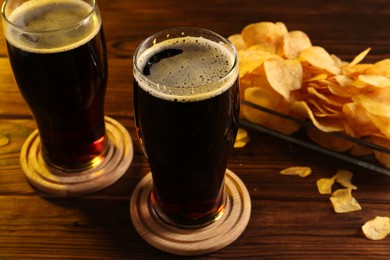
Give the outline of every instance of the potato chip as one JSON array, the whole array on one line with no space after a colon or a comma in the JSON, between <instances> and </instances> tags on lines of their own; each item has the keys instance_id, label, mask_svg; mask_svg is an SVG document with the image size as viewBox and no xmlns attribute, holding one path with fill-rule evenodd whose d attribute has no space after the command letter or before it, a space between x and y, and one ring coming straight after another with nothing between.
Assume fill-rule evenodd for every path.
<instances>
[{"instance_id":1,"label":"potato chip","mask_svg":"<svg viewBox=\"0 0 390 260\"><path fill-rule=\"evenodd\" d=\"M383 93L376 91L378 92L373 92L368 95L357 95L352 98L352 99L355 103L359 104L364 108L368 111L367 112L373 115L378 116L386 117L390 117L390 96ZM387 98L388 96L389 100L382 101L383 98Z\"/></svg>"},{"instance_id":2,"label":"potato chip","mask_svg":"<svg viewBox=\"0 0 390 260\"><path fill-rule=\"evenodd\" d=\"M366 110L360 104L352 103L344 105L343 109L346 131L350 136L358 138L365 136L368 136L374 134L379 133L379 131L373 124ZM348 127L349 124L352 127Z\"/></svg>"},{"instance_id":3,"label":"potato chip","mask_svg":"<svg viewBox=\"0 0 390 260\"><path fill-rule=\"evenodd\" d=\"M345 188L353 190L357 190L357 187L351 183L352 177L353 177L353 173L349 171L343 170L338 170L336 174L331 178L324 178L317 180L317 187L320 194L331 194L332 192L332 187L335 182L339 183L341 185Z\"/></svg>"},{"instance_id":4,"label":"potato chip","mask_svg":"<svg viewBox=\"0 0 390 260\"><path fill-rule=\"evenodd\" d=\"M303 117L310 118L315 126L319 129L324 132L328 132L343 131L344 129L344 122L342 119L334 118L316 118L312 110L305 101L295 101L291 106L291 110L293 111L297 114Z\"/></svg>"},{"instance_id":5,"label":"potato chip","mask_svg":"<svg viewBox=\"0 0 390 260\"><path fill-rule=\"evenodd\" d=\"M353 145L349 151L350 154L356 156L368 156L374 153L372 149L362 145L354 144ZM366 138L362 138L363 141L368 139L367 136ZM369 143L371 141L365 141Z\"/></svg>"},{"instance_id":6,"label":"potato chip","mask_svg":"<svg viewBox=\"0 0 390 260\"><path fill-rule=\"evenodd\" d=\"M372 48L367 48L366 50L362 52L358 55L356 56L352 62L348 64L348 67L351 67L356 65L362 61L367 55L368 53L371 49Z\"/></svg>"},{"instance_id":7,"label":"potato chip","mask_svg":"<svg viewBox=\"0 0 390 260\"><path fill-rule=\"evenodd\" d=\"M377 90L369 94L363 95L357 95L352 98L356 104L360 105L364 110L364 114L369 123L374 129L382 133L386 138L390 140L390 91L383 90Z\"/></svg>"},{"instance_id":8,"label":"potato chip","mask_svg":"<svg viewBox=\"0 0 390 260\"><path fill-rule=\"evenodd\" d=\"M302 167L294 166L296 167L291 167L284 169L281 172L280 170L280 174L285 175L296 175L302 177L306 177L312 173L312 171L310 167L306 167L300 166Z\"/></svg>"},{"instance_id":9,"label":"potato chip","mask_svg":"<svg viewBox=\"0 0 390 260\"><path fill-rule=\"evenodd\" d=\"M369 69L374 66L372 65L374 64L358 64L354 66L348 66L348 64L345 65L347 66L343 66L343 74L348 76L351 77L356 78L360 75L362 74L366 74L368 69ZM355 85L358 83L354 83Z\"/></svg>"},{"instance_id":10,"label":"potato chip","mask_svg":"<svg viewBox=\"0 0 390 260\"><path fill-rule=\"evenodd\" d=\"M276 46L267 45L261 44L263 43L260 43L253 45L246 49L249 50L255 50L267 52L271 54L275 54L277 50L276 51Z\"/></svg>"},{"instance_id":11,"label":"potato chip","mask_svg":"<svg viewBox=\"0 0 390 260\"><path fill-rule=\"evenodd\" d=\"M275 49L282 45L282 41L283 37L288 31L286 27L283 23L277 22L279 23L265 22L260 22L258 23L250 24L245 27L242 31L242 36L247 46L249 47L256 44L263 44L264 46L275 47Z\"/></svg>"},{"instance_id":12,"label":"potato chip","mask_svg":"<svg viewBox=\"0 0 390 260\"><path fill-rule=\"evenodd\" d=\"M373 240L381 240L387 237L390 233L390 218L388 217L387 217L378 216L373 219L368 221L362 226L362 230L366 237L367 238Z\"/></svg>"},{"instance_id":13,"label":"potato chip","mask_svg":"<svg viewBox=\"0 0 390 260\"><path fill-rule=\"evenodd\" d=\"M390 59L385 59L376 63L371 67L366 70L366 74L381 75L389 77L390 75Z\"/></svg>"},{"instance_id":14,"label":"potato chip","mask_svg":"<svg viewBox=\"0 0 390 260\"><path fill-rule=\"evenodd\" d=\"M385 166L389 168L390 168L390 154L388 153L383 152L375 150L374 149L374 154L377 160ZM387 139L379 137L373 136L371 137L374 143L374 144L379 145L385 148L390 149L390 141Z\"/></svg>"},{"instance_id":15,"label":"potato chip","mask_svg":"<svg viewBox=\"0 0 390 260\"><path fill-rule=\"evenodd\" d=\"M301 126L296 122L281 118L266 112L246 106L241 107L243 117L252 123L262 125L274 130L281 132L285 134L291 134L299 129ZM288 104L284 101L282 97L272 89L265 88L259 87L246 88L244 95L244 99L254 104L282 113L288 113L289 109Z\"/></svg>"},{"instance_id":16,"label":"potato chip","mask_svg":"<svg viewBox=\"0 0 390 260\"><path fill-rule=\"evenodd\" d=\"M269 59L264 62L264 67L267 78L269 83L275 91L281 95L286 101L290 101L290 92L298 89L301 87L302 77L302 68L299 62L295 60L284 60L280 58L279 59L273 58L275 59Z\"/></svg>"},{"instance_id":17,"label":"potato chip","mask_svg":"<svg viewBox=\"0 0 390 260\"><path fill-rule=\"evenodd\" d=\"M354 79L346 75L336 75L334 78L335 82L329 82L328 86L327 86L331 94L335 95L335 96L347 98L358 94L362 91L361 90L353 85L354 83Z\"/></svg>"},{"instance_id":18,"label":"potato chip","mask_svg":"<svg viewBox=\"0 0 390 260\"><path fill-rule=\"evenodd\" d=\"M328 95L325 95L321 93L316 89L312 87L308 87L307 90L308 93L315 96L317 98L321 100L326 104L331 105L337 107L341 107L346 103L350 101L350 99L346 99L341 97Z\"/></svg>"},{"instance_id":19,"label":"potato chip","mask_svg":"<svg viewBox=\"0 0 390 260\"><path fill-rule=\"evenodd\" d=\"M239 69L240 67L239 73L240 77L241 77L248 73L252 72L259 67L268 59L272 57L276 57L274 55L264 51L260 50L247 50L243 51L238 51Z\"/></svg>"},{"instance_id":20,"label":"potato chip","mask_svg":"<svg viewBox=\"0 0 390 260\"><path fill-rule=\"evenodd\" d=\"M390 87L390 78L385 76L379 75L368 75L362 74L358 76L358 80L361 82L365 83L365 84L380 88L385 88Z\"/></svg>"},{"instance_id":21,"label":"potato chip","mask_svg":"<svg viewBox=\"0 0 390 260\"><path fill-rule=\"evenodd\" d=\"M289 59L293 59L298 58L301 52L307 48L311 47L312 45L310 39L304 32L300 31L291 31L284 35L283 40L283 53L285 57Z\"/></svg>"},{"instance_id":22,"label":"potato chip","mask_svg":"<svg viewBox=\"0 0 390 260\"><path fill-rule=\"evenodd\" d=\"M246 145L249 141L250 140L249 135L247 131L241 128L239 128L237 134L236 139L234 144L234 148L242 148L246 146Z\"/></svg>"},{"instance_id":23,"label":"potato chip","mask_svg":"<svg viewBox=\"0 0 390 260\"><path fill-rule=\"evenodd\" d=\"M324 147L335 151L342 152L348 151L353 145L353 143L349 141L339 137L326 133L323 132L316 129L310 128L306 128L306 132L309 138L314 142Z\"/></svg>"},{"instance_id":24,"label":"potato chip","mask_svg":"<svg viewBox=\"0 0 390 260\"><path fill-rule=\"evenodd\" d=\"M237 51L246 49L247 47L245 42L241 34L235 34L230 36L229 35L228 39L235 47Z\"/></svg>"},{"instance_id":25,"label":"potato chip","mask_svg":"<svg viewBox=\"0 0 390 260\"><path fill-rule=\"evenodd\" d=\"M316 185L317 183L317 188L320 194L331 194L332 192L332 187L335 181L335 179L333 178L322 178L318 180L317 179Z\"/></svg>"},{"instance_id":26,"label":"potato chip","mask_svg":"<svg viewBox=\"0 0 390 260\"><path fill-rule=\"evenodd\" d=\"M357 188L356 186L351 183L352 177L353 177L353 173L349 171L345 170L338 170L335 176L334 177L335 181L344 187L349 189L356 190Z\"/></svg>"},{"instance_id":27,"label":"potato chip","mask_svg":"<svg viewBox=\"0 0 390 260\"><path fill-rule=\"evenodd\" d=\"M307 48L301 52L299 57L304 61L306 61L313 66L320 69L323 69L335 75L340 74L341 70L337 65L335 61L329 54L326 50L321 47L317 46L312 46L308 48Z\"/></svg>"},{"instance_id":28,"label":"potato chip","mask_svg":"<svg viewBox=\"0 0 390 260\"><path fill-rule=\"evenodd\" d=\"M361 206L360 205L357 201L352 195L351 191L353 191L349 188L344 188L346 189L339 189L332 193L330 200L336 213L346 213L361 210Z\"/></svg>"}]
</instances>

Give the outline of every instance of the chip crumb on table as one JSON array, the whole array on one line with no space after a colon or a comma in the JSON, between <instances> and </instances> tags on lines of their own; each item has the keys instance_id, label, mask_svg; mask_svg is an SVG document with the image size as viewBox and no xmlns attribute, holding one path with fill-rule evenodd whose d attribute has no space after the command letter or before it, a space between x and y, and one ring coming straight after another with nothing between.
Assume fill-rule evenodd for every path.
<instances>
[{"instance_id":1,"label":"chip crumb on table","mask_svg":"<svg viewBox=\"0 0 390 260\"><path fill-rule=\"evenodd\" d=\"M293 166L295 167L290 167L282 170L281 169L280 174L285 175L296 175L301 177L305 177L309 176L312 172L311 168L310 167L302 166Z\"/></svg>"},{"instance_id":2,"label":"chip crumb on table","mask_svg":"<svg viewBox=\"0 0 390 260\"><path fill-rule=\"evenodd\" d=\"M350 188L345 188L343 189L339 189L332 193L330 200L336 213L347 213L355 211L360 210L362 209L360 205L357 201L352 195L352 189Z\"/></svg>"},{"instance_id":3,"label":"chip crumb on table","mask_svg":"<svg viewBox=\"0 0 390 260\"><path fill-rule=\"evenodd\" d=\"M234 148L242 148L246 146L246 145L250 140L249 134L248 133L245 129L239 128L237 134L236 139L234 144Z\"/></svg>"},{"instance_id":4,"label":"chip crumb on table","mask_svg":"<svg viewBox=\"0 0 390 260\"><path fill-rule=\"evenodd\" d=\"M378 216L373 219L368 221L362 226L362 230L366 238L373 240L381 240L387 237L390 233L390 218L388 217L387 217Z\"/></svg>"}]
</instances>

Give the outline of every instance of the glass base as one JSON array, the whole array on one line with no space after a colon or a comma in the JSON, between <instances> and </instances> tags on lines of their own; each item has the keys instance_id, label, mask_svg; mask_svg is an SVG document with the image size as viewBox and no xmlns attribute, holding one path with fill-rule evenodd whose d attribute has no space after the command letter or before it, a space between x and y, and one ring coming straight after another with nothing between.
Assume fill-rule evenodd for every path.
<instances>
[{"instance_id":1,"label":"glass base","mask_svg":"<svg viewBox=\"0 0 390 260\"><path fill-rule=\"evenodd\" d=\"M225 179L225 188L227 195L227 199L224 211L221 217L207 226L189 229L170 225L155 216L148 205L149 197L153 187L153 183L151 173L148 174L139 182L132 195L130 205L130 214L134 227L142 238L151 245L160 250L173 254L187 256L203 255L217 251L225 247L235 241L242 233L245 229L249 221L251 210L251 202L248 190L236 174L227 169Z\"/></svg>"},{"instance_id":2,"label":"glass base","mask_svg":"<svg viewBox=\"0 0 390 260\"><path fill-rule=\"evenodd\" d=\"M116 182L119 178L125 174L131 163L133 156L133 146L131 138L127 130L117 121L109 117L105 117L107 138L109 139L107 153L102 163L95 167L82 170L69 172L61 170L57 168L51 167L44 162L41 151L38 130L35 130L28 138L24 144L21 151L20 158L22 169L28 181L35 187L44 192L60 196L75 196L94 192L105 188Z\"/></svg>"},{"instance_id":3,"label":"glass base","mask_svg":"<svg viewBox=\"0 0 390 260\"><path fill-rule=\"evenodd\" d=\"M150 197L148 201L149 208L149 212L156 218L158 218L165 222L169 225L185 229L194 229L203 227L207 226L221 218L226 210L228 210L231 201L227 199L228 195L227 192L224 192L223 197L223 203L217 211L217 212L213 214L209 214L204 216L199 219L191 221L187 221L184 223L179 223L168 216L158 207L158 205L152 202L152 191L149 197Z\"/></svg>"}]
</instances>

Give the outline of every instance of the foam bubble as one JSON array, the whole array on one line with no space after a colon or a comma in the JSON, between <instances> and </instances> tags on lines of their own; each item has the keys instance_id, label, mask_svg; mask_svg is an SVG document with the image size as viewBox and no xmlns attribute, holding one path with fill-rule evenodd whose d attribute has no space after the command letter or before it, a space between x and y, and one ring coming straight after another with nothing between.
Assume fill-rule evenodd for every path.
<instances>
[{"instance_id":1,"label":"foam bubble","mask_svg":"<svg viewBox=\"0 0 390 260\"><path fill-rule=\"evenodd\" d=\"M235 55L229 51L225 45L201 37L183 36L185 37L170 39L159 43L155 43L152 47L144 51L138 58L137 68L144 68L150 57L167 49L179 49L183 51L182 53L171 57L162 59L151 67L149 76L143 75L135 69L134 74L135 78L140 86L146 91L157 97L164 99L185 102L207 99L220 94L227 90L234 83L237 78L238 72L237 66L233 68L235 61Z\"/></svg>"},{"instance_id":2,"label":"foam bubble","mask_svg":"<svg viewBox=\"0 0 390 260\"><path fill-rule=\"evenodd\" d=\"M14 9L12 13L8 16L8 20L14 25L7 25L5 33L6 38L9 43L16 47L29 52L40 53L55 53L70 50L78 47L86 43L90 40L99 32L101 25L101 19L98 12L95 12L89 16L92 10L92 6L82 1L76 0L59 0L55 1L45 0L32 0L25 3ZM65 30L59 30L62 28L69 28ZM17 28L24 28L23 31ZM83 19L83 23L78 23Z\"/></svg>"}]
</instances>

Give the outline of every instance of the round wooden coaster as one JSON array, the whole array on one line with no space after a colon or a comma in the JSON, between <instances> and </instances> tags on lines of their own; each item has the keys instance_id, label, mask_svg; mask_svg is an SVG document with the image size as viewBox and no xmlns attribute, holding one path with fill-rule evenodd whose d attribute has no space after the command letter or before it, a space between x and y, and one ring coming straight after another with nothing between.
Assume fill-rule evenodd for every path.
<instances>
[{"instance_id":1,"label":"round wooden coaster","mask_svg":"<svg viewBox=\"0 0 390 260\"><path fill-rule=\"evenodd\" d=\"M126 172L130 165L133 157L133 144L130 136L127 130L117 121L109 117L105 117L106 127L106 133L109 140L108 150L103 162L96 167L77 172L66 172L49 166L43 160L40 147L40 141L37 129L31 134L23 145L20 156L21 167L27 179L32 185L41 190L48 193L60 196L75 196L94 192L105 188L109 186L119 179Z\"/></svg>"},{"instance_id":2,"label":"round wooden coaster","mask_svg":"<svg viewBox=\"0 0 390 260\"><path fill-rule=\"evenodd\" d=\"M130 204L130 212L132 221L135 228L141 237L147 242L156 248L169 253L178 255L189 256L201 255L211 253L219 250L234 242L242 233L245 229L249 221L251 209L251 203L249 194L245 186L236 174L227 169L225 179L225 186L228 197L226 206L222 217L213 223L205 227L190 229L174 227L166 223L151 215L148 204L149 197L153 185L151 173L147 174L138 184L133 193Z\"/></svg>"}]
</instances>

